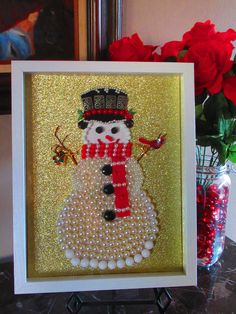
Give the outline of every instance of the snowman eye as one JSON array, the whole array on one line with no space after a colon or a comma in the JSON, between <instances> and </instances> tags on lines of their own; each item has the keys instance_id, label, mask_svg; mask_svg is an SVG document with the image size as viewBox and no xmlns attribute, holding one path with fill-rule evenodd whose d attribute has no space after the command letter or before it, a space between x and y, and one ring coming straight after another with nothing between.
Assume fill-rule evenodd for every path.
<instances>
[{"instance_id":1,"label":"snowman eye","mask_svg":"<svg viewBox=\"0 0 236 314\"><path fill-rule=\"evenodd\" d=\"M104 131L104 127L100 126L99 126L95 129L96 133L98 133L99 134L103 132Z\"/></svg>"},{"instance_id":2,"label":"snowman eye","mask_svg":"<svg viewBox=\"0 0 236 314\"><path fill-rule=\"evenodd\" d=\"M118 133L119 132L119 128L118 127L114 127L111 129L111 133L114 134Z\"/></svg>"}]
</instances>

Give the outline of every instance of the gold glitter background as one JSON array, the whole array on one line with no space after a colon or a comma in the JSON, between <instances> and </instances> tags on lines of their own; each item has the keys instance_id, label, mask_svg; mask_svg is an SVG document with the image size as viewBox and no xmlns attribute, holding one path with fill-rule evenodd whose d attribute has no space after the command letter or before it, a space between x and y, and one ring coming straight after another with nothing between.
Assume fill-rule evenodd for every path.
<instances>
[{"instance_id":1,"label":"gold glitter background","mask_svg":"<svg viewBox=\"0 0 236 314\"><path fill-rule=\"evenodd\" d=\"M42 277L99 274L104 273L175 272L183 270L183 254L181 184L181 77L177 75L117 75L109 74L105 75L83 74L54 74L47 73L43 74L25 74L26 131L27 147L27 234L28 278ZM141 162L145 177L143 188L151 198L159 214L158 218L160 231L151 257L129 268L103 271L77 268L72 267L70 261L65 258L63 251L57 241L57 233L56 222L64 204L64 200L71 192L71 174L73 166L71 161L65 166L56 166L52 160L53 153L50 148L58 142L54 136L54 131L57 126L61 126L60 133L61 138L70 133L65 145L75 151L80 150L82 143L82 131L77 127L78 109L82 109L80 94L89 89L106 86L121 89L128 93L129 99L128 107L136 111L134 118L135 125L131 130L133 143L137 143L139 137L143 136L149 139L157 137L160 132L167 132L167 142L160 150L150 152ZM135 145L133 155L138 156L141 151L140 146ZM77 159L81 158L78 153Z\"/></svg>"}]
</instances>

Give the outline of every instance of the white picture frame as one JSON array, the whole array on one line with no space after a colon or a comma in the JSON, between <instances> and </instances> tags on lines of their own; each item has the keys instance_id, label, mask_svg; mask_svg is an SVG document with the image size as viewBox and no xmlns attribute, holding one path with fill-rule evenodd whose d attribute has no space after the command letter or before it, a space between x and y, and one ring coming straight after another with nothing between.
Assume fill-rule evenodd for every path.
<instances>
[{"instance_id":1,"label":"white picture frame","mask_svg":"<svg viewBox=\"0 0 236 314\"><path fill-rule=\"evenodd\" d=\"M197 251L195 189L195 132L194 103L193 64L169 63L150 63L120 62L52 61L12 61L12 137L13 159L13 190L14 262L15 293L19 294L26 293L40 293L74 291L104 290L161 287L197 285ZM135 74L179 75L181 79L182 94L181 107L181 121L182 180L183 184L182 189L183 237L183 262L184 268L182 272L131 273L123 274L114 274L75 276L40 278L27 278L27 232L26 225L27 219L26 210L26 134L24 82L27 73L84 73Z\"/></svg>"}]
</instances>

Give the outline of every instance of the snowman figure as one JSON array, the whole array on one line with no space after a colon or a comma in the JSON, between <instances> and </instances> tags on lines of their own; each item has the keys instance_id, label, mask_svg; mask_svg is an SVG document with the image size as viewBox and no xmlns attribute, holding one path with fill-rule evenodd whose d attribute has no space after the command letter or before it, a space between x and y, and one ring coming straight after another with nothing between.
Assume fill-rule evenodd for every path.
<instances>
[{"instance_id":1,"label":"snowman figure","mask_svg":"<svg viewBox=\"0 0 236 314\"><path fill-rule=\"evenodd\" d=\"M110 269L130 267L136 263L139 263L150 256L158 231L157 215L153 205L146 193L142 191L143 175L138 162L132 155L132 147L130 129L133 125L133 114L127 110L128 98L126 92L113 88L97 88L83 94L81 96L83 102L84 110L82 117L77 126L84 130L81 154L81 159L75 168L72 181L73 191L65 200L64 207L59 216L57 224L59 240L66 257L74 267L106 269ZM149 148L160 148L165 140L163 134L156 141L139 140Z\"/></svg>"}]
</instances>

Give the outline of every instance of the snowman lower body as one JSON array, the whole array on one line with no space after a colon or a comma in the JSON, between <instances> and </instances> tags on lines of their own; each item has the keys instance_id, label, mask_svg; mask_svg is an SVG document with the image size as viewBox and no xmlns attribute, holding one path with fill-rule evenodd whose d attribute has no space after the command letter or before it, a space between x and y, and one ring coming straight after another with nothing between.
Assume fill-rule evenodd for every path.
<instances>
[{"instance_id":1,"label":"snowman lower body","mask_svg":"<svg viewBox=\"0 0 236 314\"><path fill-rule=\"evenodd\" d=\"M70 260L72 266L86 268L98 268L102 270L129 267L149 257L153 248L158 231L156 213L150 199L141 188L143 178L141 170L136 160L131 157L127 163L127 177L131 215L121 218L117 218L112 221L105 220L103 213L107 210L114 209L114 195L105 195L101 191L101 187L104 183L109 182L109 178L102 175L100 169L104 164L108 164L110 161L107 157L107 160L102 159L85 160L81 160L75 171L73 189L73 191L65 201L64 207L60 214L57 222L59 242L65 254L65 257Z\"/></svg>"}]
</instances>

